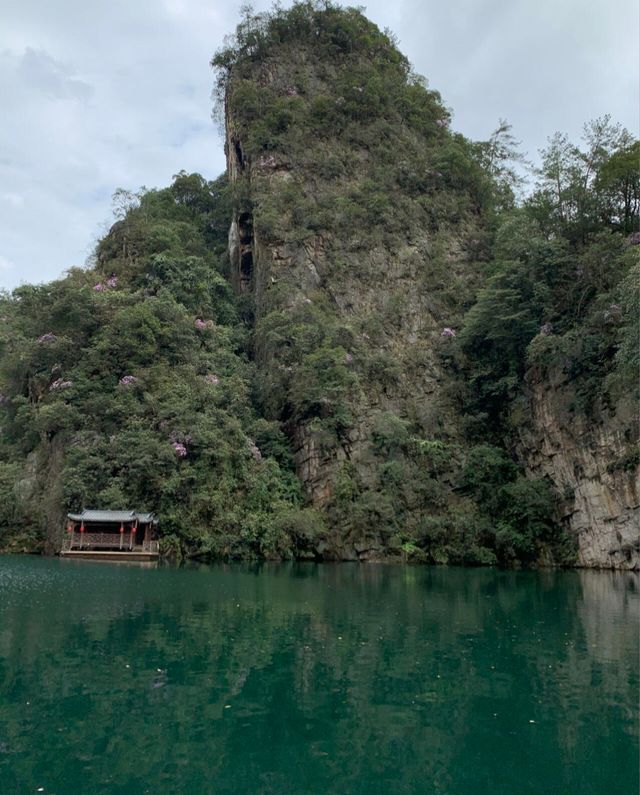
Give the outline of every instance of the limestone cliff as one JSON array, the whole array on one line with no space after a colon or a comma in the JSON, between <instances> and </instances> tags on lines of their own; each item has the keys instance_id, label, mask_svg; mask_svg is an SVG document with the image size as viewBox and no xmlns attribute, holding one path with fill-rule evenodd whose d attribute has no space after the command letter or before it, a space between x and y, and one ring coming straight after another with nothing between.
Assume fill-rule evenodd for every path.
<instances>
[{"instance_id":1,"label":"limestone cliff","mask_svg":"<svg viewBox=\"0 0 640 795\"><path fill-rule=\"evenodd\" d=\"M443 332L459 322L464 298L470 294L483 248L482 212L475 195L473 164L458 184L443 172L450 157L468 158L463 139L448 132L448 116L437 95L408 77L407 63L387 39L363 17L356 15L363 43L355 35L347 51L332 55L306 34L266 50L260 59L242 60L231 69L225 84L225 117L228 176L238 201L229 233L231 277L238 291L250 295L255 314L255 349L266 412L281 421L290 438L297 471L315 508L329 507L342 480L357 481L358 490L378 491L380 462L375 449L376 428L389 414L411 424L416 441L454 443L459 435L453 411L443 395L443 386L450 382L440 355L450 340ZM386 545L372 515L371 527L332 541L339 557L374 557ZM423 107L419 126L414 122L406 106L410 96ZM389 83L378 87L379 95L367 97L375 80ZM442 468L440 486L446 490L449 477ZM387 105L386 118L380 118L380 103Z\"/></svg>"},{"instance_id":2,"label":"limestone cliff","mask_svg":"<svg viewBox=\"0 0 640 795\"><path fill-rule=\"evenodd\" d=\"M590 417L574 409L575 390L566 377L557 372L541 381L532 370L527 381L528 416L520 416L517 425L519 436L519 453L529 473L536 478L549 478L558 496L558 519L566 525L578 542L578 564L585 567L627 569L640 569L640 471L638 467L638 441L634 400L620 400L615 411L599 411Z\"/></svg>"},{"instance_id":3,"label":"limestone cliff","mask_svg":"<svg viewBox=\"0 0 640 795\"><path fill-rule=\"evenodd\" d=\"M229 237L231 280L253 314L257 393L265 417L279 421L289 440L297 472L311 504L327 518L330 534L318 544L317 553L355 560L401 552L435 562L574 561L573 538L580 565L631 568L639 563L634 520L639 501L632 474L621 461L629 454L629 423L603 416L594 424L569 412L571 385L525 382L531 417L517 419L518 455L529 480L508 456L507 430L501 424L511 401L522 398L525 350L548 309L561 316L573 299L553 293L561 282L548 263L549 239L532 245L532 235L545 234L535 221L517 221L495 249L496 215L508 190L495 167L496 141L483 149L449 130L449 114L437 94L416 77L392 41L355 9L340 9L329 4L299 3L290 10L245 17L231 46L214 57L225 124L227 172L235 202ZM603 278L580 289L579 301L610 288ZM507 263L487 262L498 250ZM540 251L539 275L530 262ZM486 304L469 310L478 294ZM559 507L552 523L553 492ZM463 385L469 371L476 386ZM589 263L578 274L592 273Z\"/></svg>"},{"instance_id":4,"label":"limestone cliff","mask_svg":"<svg viewBox=\"0 0 640 795\"><path fill-rule=\"evenodd\" d=\"M89 508L157 510L166 553L205 558L395 560L472 565L574 565L638 569L638 435L631 392L637 386L640 307L640 143L606 118L587 125L584 152L556 135L542 159L563 172L539 170L540 183L524 203L515 197L514 140L503 121L488 141L472 142L450 129L450 112L397 48L360 10L333 5L329 0L297 0L289 7L256 14L246 6L236 33L215 56L217 106L225 125L227 175L213 182L181 171L168 188L123 195L118 220L98 245L93 268L73 269L61 280L0 295L0 549L56 551L65 513Z\"/></svg>"}]
</instances>

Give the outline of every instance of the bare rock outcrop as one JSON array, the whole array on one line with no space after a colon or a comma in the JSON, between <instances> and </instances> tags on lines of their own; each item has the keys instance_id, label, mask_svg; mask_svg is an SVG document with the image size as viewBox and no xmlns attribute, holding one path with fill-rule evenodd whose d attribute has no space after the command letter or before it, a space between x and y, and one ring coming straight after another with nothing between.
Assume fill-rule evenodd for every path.
<instances>
[{"instance_id":1,"label":"bare rock outcrop","mask_svg":"<svg viewBox=\"0 0 640 795\"><path fill-rule=\"evenodd\" d=\"M596 411L589 417L573 409L575 394L571 384L559 374L549 380L537 380L530 373L528 394L530 416L518 424L520 441L518 451L529 474L536 478L549 478L560 498L558 505L558 517L577 539L579 565L586 567L634 570L640 568L640 472L632 451L638 449L637 424L634 419L634 406L631 400L620 401L615 412Z\"/></svg>"}]
</instances>

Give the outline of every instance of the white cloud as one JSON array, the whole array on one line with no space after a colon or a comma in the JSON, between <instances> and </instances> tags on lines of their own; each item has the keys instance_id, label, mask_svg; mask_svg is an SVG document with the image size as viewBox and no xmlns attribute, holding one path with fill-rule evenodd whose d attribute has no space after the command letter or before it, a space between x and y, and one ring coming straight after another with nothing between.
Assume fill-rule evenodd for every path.
<instances>
[{"instance_id":1,"label":"white cloud","mask_svg":"<svg viewBox=\"0 0 640 795\"><path fill-rule=\"evenodd\" d=\"M11 270L15 267L14 263L9 260L0 254L0 272L3 272Z\"/></svg>"},{"instance_id":2,"label":"white cloud","mask_svg":"<svg viewBox=\"0 0 640 795\"><path fill-rule=\"evenodd\" d=\"M91 97L93 91L91 86L74 75L73 70L67 65L56 60L43 50L36 50L28 47L21 56L13 58L17 63L17 70L20 80L54 99L76 99L82 101ZM11 58L11 53L4 52L4 58Z\"/></svg>"},{"instance_id":3,"label":"white cloud","mask_svg":"<svg viewBox=\"0 0 640 795\"><path fill-rule=\"evenodd\" d=\"M0 195L0 200L9 204L16 208L24 206L24 198L21 194L8 192Z\"/></svg>"}]
</instances>

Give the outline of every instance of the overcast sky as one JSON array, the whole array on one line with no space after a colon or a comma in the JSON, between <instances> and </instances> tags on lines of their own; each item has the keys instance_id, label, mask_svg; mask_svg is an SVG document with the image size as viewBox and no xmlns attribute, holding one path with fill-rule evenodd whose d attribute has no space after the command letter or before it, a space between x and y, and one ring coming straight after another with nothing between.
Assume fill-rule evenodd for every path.
<instances>
[{"instance_id":1,"label":"overcast sky","mask_svg":"<svg viewBox=\"0 0 640 795\"><path fill-rule=\"evenodd\" d=\"M178 170L197 171L212 179L225 169L221 138L210 117L212 77L208 60L237 22L240 2L211 0L0 0L0 89L2 116L0 127L0 288L55 278L70 266L82 265L111 220L111 196L116 188L165 187ZM607 113L638 135L638 0L372 0L365 7L370 19L396 33L402 50L454 113L453 127L474 139L486 139L501 117L510 121L524 148L533 158L554 130L566 131L577 142L584 122ZM272 5L261 0L253 6L259 11Z\"/></svg>"}]
</instances>

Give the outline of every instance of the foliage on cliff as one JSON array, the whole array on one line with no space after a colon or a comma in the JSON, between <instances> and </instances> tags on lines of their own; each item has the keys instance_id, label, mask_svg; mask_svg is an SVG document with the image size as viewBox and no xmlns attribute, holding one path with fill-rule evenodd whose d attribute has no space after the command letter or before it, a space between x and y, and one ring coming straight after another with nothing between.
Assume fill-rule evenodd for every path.
<instances>
[{"instance_id":1,"label":"foliage on cliff","mask_svg":"<svg viewBox=\"0 0 640 795\"><path fill-rule=\"evenodd\" d=\"M512 164L518 157L508 125L503 121L491 140L474 144L449 129L450 117L439 96L416 76L388 33L382 33L356 9L341 9L329 3L304 2L263 15L246 10L233 42L215 56L219 104L224 116L237 219L254 244L250 289L255 303L258 392L265 415L283 424L305 457L314 459L306 487L322 505L332 530L330 543L347 554L381 548L422 560L476 563L536 558L540 544L553 540L552 501L546 484L528 484L502 448L469 448L452 395L457 387L447 362L455 359L453 339L491 257L491 240L501 213L513 210L518 176ZM483 459L501 463L502 481L492 474L492 500L480 493L470 472Z\"/></svg>"},{"instance_id":2,"label":"foliage on cliff","mask_svg":"<svg viewBox=\"0 0 640 795\"><path fill-rule=\"evenodd\" d=\"M543 154L535 190L519 207L501 217L487 279L465 319L457 342L464 357L463 368L470 386L465 409L479 428L488 426L496 434L504 433L513 402L521 395L525 376L544 381L555 370L560 370L573 384L576 411L589 414L596 407L612 410L621 394L637 395L639 366L638 347L640 336L638 305L640 291L638 214L640 210L640 143L607 117L586 124L581 148L570 143L565 136L555 134Z\"/></svg>"},{"instance_id":3,"label":"foliage on cliff","mask_svg":"<svg viewBox=\"0 0 640 795\"><path fill-rule=\"evenodd\" d=\"M219 110L224 113L231 183L180 173L168 189L116 194L116 223L97 247L94 264L49 285L20 287L0 301L0 548L55 548L65 511L84 507L153 510L160 514L164 548L194 555L280 557L367 552L440 563L532 562L551 547L556 560L571 561L572 550L553 518L554 496L548 483L527 479L511 451L514 414L531 378L544 379L560 367L575 383L575 411L615 405L616 396L633 388L638 369L637 221L639 196L638 143L605 118L588 126L582 149L557 135L544 154L537 187L526 201L516 201L518 152L504 121L489 141L472 143L449 129L450 115L437 94L411 68L389 34L380 31L358 10L304 1L263 15L246 10L234 40L215 56ZM304 470L299 447L311 449L318 462L333 462L320 500ZM238 262L227 257L227 230L234 219ZM240 274L250 289L237 290Z\"/></svg>"},{"instance_id":4,"label":"foliage on cliff","mask_svg":"<svg viewBox=\"0 0 640 795\"><path fill-rule=\"evenodd\" d=\"M51 284L21 287L1 298L0 365L2 432L0 439L0 544L26 547L55 546L65 511L87 507L151 509L161 514L164 547L198 554L283 556L304 552L305 534L317 521L310 511L301 511L300 485L292 470L286 442L277 426L258 418L251 400L252 367L243 352L247 331L239 319L235 298L221 271L228 223L225 180L208 183L198 175L178 174L170 188L137 195L117 193L120 219L97 247L95 266L89 270L72 270L66 278Z\"/></svg>"}]
</instances>

